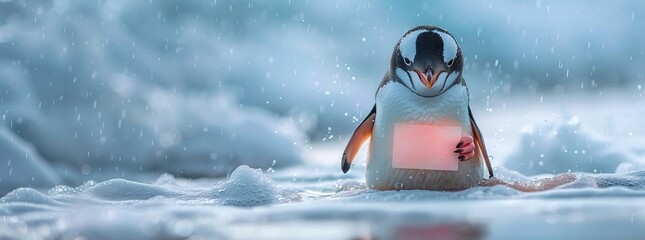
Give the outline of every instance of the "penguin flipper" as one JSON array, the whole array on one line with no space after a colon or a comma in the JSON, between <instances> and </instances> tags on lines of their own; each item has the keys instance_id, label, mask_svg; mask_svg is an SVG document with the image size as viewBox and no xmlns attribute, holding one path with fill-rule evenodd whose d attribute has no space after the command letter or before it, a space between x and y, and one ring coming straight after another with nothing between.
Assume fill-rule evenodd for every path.
<instances>
[{"instance_id":1,"label":"penguin flipper","mask_svg":"<svg viewBox=\"0 0 645 240\"><path fill-rule=\"evenodd\" d=\"M484 141L480 130L475 121L473 116L472 111L469 106L469 115L472 129L473 133L474 142L476 149L477 152L478 150L483 157L485 163L488 170L489 178L495 177L494 176L493 171Z\"/></svg>"},{"instance_id":2,"label":"penguin flipper","mask_svg":"<svg viewBox=\"0 0 645 240\"><path fill-rule=\"evenodd\" d=\"M375 104L371 111L355 130L350 139L343 153L341 163L341 168L343 173L347 173L350 167L352 162L360 149L363 143L372 136L373 127L376 114L376 107Z\"/></svg>"}]
</instances>

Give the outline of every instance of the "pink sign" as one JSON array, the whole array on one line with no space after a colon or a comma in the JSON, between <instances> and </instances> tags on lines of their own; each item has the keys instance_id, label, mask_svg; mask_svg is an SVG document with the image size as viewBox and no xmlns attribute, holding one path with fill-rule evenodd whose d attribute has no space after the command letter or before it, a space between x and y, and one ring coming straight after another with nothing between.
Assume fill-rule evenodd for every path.
<instances>
[{"instance_id":1,"label":"pink sign","mask_svg":"<svg viewBox=\"0 0 645 240\"><path fill-rule=\"evenodd\" d=\"M432 170L457 171L459 162L458 158L459 154L454 152L461 138L461 129L460 127L419 124L397 123L394 130L392 167L395 168Z\"/></svg>"}]
</instances>

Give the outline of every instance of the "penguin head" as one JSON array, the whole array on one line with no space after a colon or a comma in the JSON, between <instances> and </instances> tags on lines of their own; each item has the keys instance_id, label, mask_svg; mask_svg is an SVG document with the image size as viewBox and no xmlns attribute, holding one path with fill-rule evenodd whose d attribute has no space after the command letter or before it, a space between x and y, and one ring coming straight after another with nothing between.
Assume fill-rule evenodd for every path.
<instances>
[{"instance_id":1,"label":"penguin head","mask_svg":"<svg viewBox=\"0 0 645 240\"><path fill-rule=\"evenodd\" d=\"M463 67L463 58L460 46L451 34L444 29L434 26L424 26L416 27L408 31L399 41L395 47L390 64L390 72L395 74L400 82L412 91L421 96L430 97L439 95L455 84L461 78L461 74Z\"/></svg>"}]
</instances>

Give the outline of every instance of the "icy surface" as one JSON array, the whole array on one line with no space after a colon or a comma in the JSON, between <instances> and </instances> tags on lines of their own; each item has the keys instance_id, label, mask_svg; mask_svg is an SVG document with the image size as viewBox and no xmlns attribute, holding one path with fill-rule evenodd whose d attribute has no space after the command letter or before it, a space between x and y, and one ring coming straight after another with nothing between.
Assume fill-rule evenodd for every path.
<instances>
[{"instance_id":1,"label":"icy surface","mask_svg":"<svg viewBox=\"0 0 645 240\"><path fill-rule=\"evenodd\" d=\"M142 183L118 179L114 179L98 183L90 182L75 188L59 185L45 194L29 188L16 189L0 199L0 233L2 237L19 239L60 238L68 239L80 237L107 239L133 238L148 239L193 237L197 238L254 239L350 238L373 236L386 238L412 236L442 229L447 234L480 238L494 238L522 235L532 239L564 235L579 238L606 238L634 239L645 233L642 227L645 222L645 206L641 203L645 195L645 171L622 174L581 174L578 181L547 192L522 193L504 186L478 187L458 192L410 191L377 191L365 189L364 184L352 184L353 179L339 179L314 172L331 172L338 169L315 165L305 165L287 171L268 174L245 166L238 167L228 179L191 181L166 175L151 183ZM512 172L503 168L498 168L499 177L508 181L513 180ZM287 177L290 171L312 173L302 177ZM587 228L600 228L604 230L592 234ZM326 232L319 228L329 228Z\"/></svg>"}]
</instances>

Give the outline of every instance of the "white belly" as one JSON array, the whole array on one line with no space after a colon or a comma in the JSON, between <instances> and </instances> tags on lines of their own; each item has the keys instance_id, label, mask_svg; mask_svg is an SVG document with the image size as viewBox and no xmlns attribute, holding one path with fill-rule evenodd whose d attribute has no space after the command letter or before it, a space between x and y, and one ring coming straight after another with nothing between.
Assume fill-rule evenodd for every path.
<instances>
[{"instance_id":1,"label":"white belly","mask_svg":"<svg viewBox=\"0 0 645 240\"><path fill-rule=\"evenodd\" d=\"M463 135L473 135L468 112L468 105L467 90L465 86L456 85L437 97L429 98L418 96L401 84L390 82L382 87L376 95L376 115L372 138L371 139L367 166L366 179L367 185L371 188L384 190L397 189L459 190L474 186L483 179L481 168L481 159L478 153L470 160L459 163L458 171L441 171L392 168L393 129L397 122L436 124L444 125L448 122L462 127Z\"/></svg>"}]
</instances>

